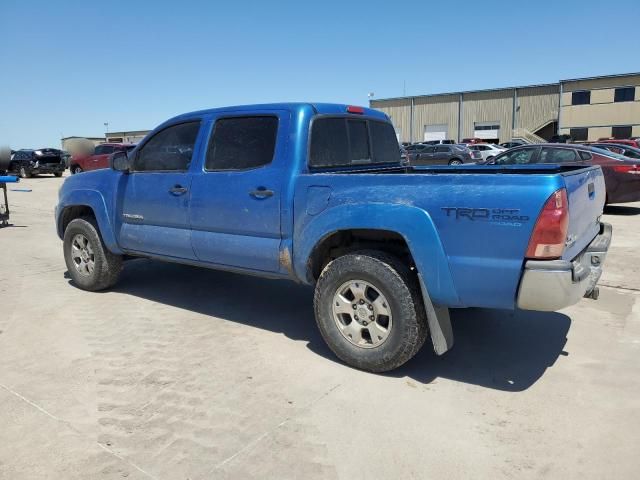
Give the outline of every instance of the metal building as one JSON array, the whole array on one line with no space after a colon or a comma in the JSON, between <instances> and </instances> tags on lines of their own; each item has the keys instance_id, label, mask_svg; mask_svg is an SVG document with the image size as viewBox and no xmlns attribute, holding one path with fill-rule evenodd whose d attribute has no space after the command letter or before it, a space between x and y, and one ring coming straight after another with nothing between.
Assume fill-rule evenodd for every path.
<instances>
[{"instance_id":1,"label":"metal building","mask_svg":"<svg viewBox=\"0 0 640 480\"><path fill-rule=\"evenodd\" d=\"M626 74L584 79L561 80L557 83L550 84L384 99L370 100L370 106L389 114L401 142L453 139L459 142L466 138L480 138L494 143L520 139L532 142L543 142L558 134L569 134L576 140L596 140L600 138L613 136L619 138L640 135L640 87L640 74Z\"/></svg>"}]
</instances>

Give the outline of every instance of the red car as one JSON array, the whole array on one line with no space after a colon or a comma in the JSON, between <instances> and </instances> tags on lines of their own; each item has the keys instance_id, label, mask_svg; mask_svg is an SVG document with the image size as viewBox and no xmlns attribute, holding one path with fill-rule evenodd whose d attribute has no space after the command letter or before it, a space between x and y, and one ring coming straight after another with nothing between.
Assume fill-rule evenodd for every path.
<instances>
[{"instance_id":1,"label":"red car","mask_svg":"<svg viewBox=\"0 0 640 480\"><path fill-rule=\"evenodd\" d=\"M497 156L486 165L504 165L550 163L557 164L568 164L599 165L602 169L604 174L607 194L606 203L619 203L640 201L640 160L631 159L607 150L575 144L552 144L535 144L512 148Z\"/></svg>"},{"instance_id":2,"label":"red car","mask_svg":"<svg viewBox=\"0 0 640 480\"><path fill-rule=\"evenodd\" d=\"M83 155L73 156L69 164L70 173L74 174L86 171L107 168L109 167L109 156L118 151L128 151L134 148L135 144L115 143L104 143L96 146L93 154L89 155Z\"/></svg>"},{"instance_id":3,"label":"red car","mask_svg":"<svg viewBox=\"0 0 640 480\"><path fill-rule=\"evenodd\" d=\"M619 139L605 138L607 139L602 139L597 142L600 143L612 143L631 146L635 148L640 148L640 140L636 139Z\"/></svg>"}]
</instances>

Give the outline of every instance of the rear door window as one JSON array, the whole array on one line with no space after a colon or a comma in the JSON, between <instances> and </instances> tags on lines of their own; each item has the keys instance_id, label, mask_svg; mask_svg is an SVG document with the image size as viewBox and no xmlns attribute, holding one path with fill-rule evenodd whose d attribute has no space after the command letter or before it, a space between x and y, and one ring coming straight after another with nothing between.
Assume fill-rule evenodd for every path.
<instances>
[{"instance_id":1,"label":"rear door window","mask_svg":"<svg viewBox=\"0 0 640 480\"><path fill-rule=\"evenodd\" d=\"M494 162L498 165L508 165L525 164L534 163L536 148L528 148L526 149L521 149L508 152L496 158Z\"/></svg>"},{"instance_id":2,"label":"rear door window","mask_svg":"<svg viewBox=\"0 0 640 480\"><path fill-rule=\"evenodd\" d=\"M209 143L205 166L206 170L242 170L262 167L271 163L273 159L276 144L278 125L278 118L274 116L254 116L250 117L234 117L218 119L215 124L212 137Z\"/></svg>"},{"instance_id":3,"label":"rear door window","mask_svg":"<svg viewBox=\"0 0 640 480\"><path fill-rule=\"evenodd\" d=\"M436 153L450 153L451 149L449 146L448 146L441 145L436 147Z\"/></svg>"},{"instance_id":4,"label":"rear door window","mask_svg":"<svg viewBox=\"0 0 640 480\"><path fill-rule=\"evenodd\" d=\"M544 147L542 149L538 163L558 163L577 162L578 160L577 156L575 151L571 149L555 148Z\"/></svg>"}]
</instances>

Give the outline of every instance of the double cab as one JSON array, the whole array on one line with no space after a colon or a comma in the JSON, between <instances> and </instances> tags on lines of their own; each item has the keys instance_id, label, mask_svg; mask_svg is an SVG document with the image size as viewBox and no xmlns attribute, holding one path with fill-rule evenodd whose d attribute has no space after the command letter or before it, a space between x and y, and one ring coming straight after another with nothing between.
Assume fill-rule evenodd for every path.
<instances>
[{"instance_id":1,"label":"double cab","mask_svg":"<svg viewBox=\"0 0 640 480\"><path fill-rule=\"evenodd\" d=\"M407 166L402 163L394 129L385 113L363 107L313 103L286 103L219 108L178 115L158 127L133 149L113 154L110 168L67 177L60 191L55 220L69 274L75 285L90 292L114 286L127 258L143 257L294 281L315 287L315 318L323 338L338 357L353 367L376 372L391 370L408 361L429 337L439 355L454 345L449 316L450 308L478 307L551 311L563 308L585 297L597 298L597 285L611 239L611 227L600 222L606 192L601 168L570 165L446 166Z\"/></svg>"}]
</instances>

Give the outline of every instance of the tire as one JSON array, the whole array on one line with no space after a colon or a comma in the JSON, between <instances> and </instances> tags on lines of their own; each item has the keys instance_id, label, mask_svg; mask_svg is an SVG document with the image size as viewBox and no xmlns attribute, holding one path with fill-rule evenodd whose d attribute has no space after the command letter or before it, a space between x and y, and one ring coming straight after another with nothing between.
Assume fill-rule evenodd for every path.
<instances>
[{"instance_id":1,"label":"tire","mask_svg":"<svg viewBox=\"0 0 640 480\"><path fill-rule=\"evenodd\" d=\"M19 168L19 174L20 178L30 178L32 177L32 173L26 169L25 168L24 166L23 166Z\"/></svg>"},{"instance_id":2,"label":"tire","mask_svg":"<svg viewBox=\"0 0 640 480\"><path fill-rule=\"evenodd\" d=\"M77 174L82 172L83 171L81 167L77 165L71 168L71 173L73 174Z\"/></svg>"},{"instance_id":3,"label":"tire","mask_svg":"<svg viewBox=\"0 0 640 480\"><path fill-rule=\"evenodd\" d=\"M494 156L491 156L487 158L485 163L487 163L491 162L494 158Z\"/></svg>"},{"instance_id":4,"label":"tire","mask_svg":"<svg viewBox=\"0 0 640 480\"><path fill-rule=\"evenodd\" d=\"M383 372L395 369L411 359L424 344L428 332L426 316L416 276L396 257L377 251L361 251L342 256L332 261L323 269L315 288L314 305L316 321L323 338L333 352L344 362L353 367L372 372ZM388 316L378 314L376 306L366 323L361 320L356 323L356 312L366 312L378 299L387 303ZM347 287L347 293L338 297L347 284L364 287L366 302L361 306L357 296L350 300L351 287ZM347 313L334 313L334 302L342 304ZM363 337L357 343L348 337L354 328L357 336ZM374 333L384 331L385 316L387 329L386 337ZM376 292L382 295L381 299L372 296ZM350 319L350 323L346 327L344 321Z\"/></svg>"},{"instance_id":5,"label":"tire","mask_svg":"<svg viewBox=\"0 0 640 480\"><path fill-rule=\"evenodd\" d=\"M74 283L82 289L90 291L97 291L106 289L116 284L122 269L122 257L111 253L105 246L102 240L95 220L90 217L81 217L71 221L65 230L63 244L64 256L68 271ZM92 260L93 268L82 269L74 258L77 253L72 253L74 242L80 237L86 239L89 246L85 251L87 259Z\"/></svg>"},{"instance_id":6,"label":"tire","mask_svg":"<svg viewBox=\"0 0 640 480\"><path fill-rule=\"evenodd\" d=\"M62 177L63 172L54 172L54 176L59 178Z\"/></svg>"},{"instance_id":7,"label":"tire","mask_svg":"<svg viewBox=\"0 0 640 480\"><path fill-rule=\"evenodd\" d=\"M459 159L452 159L451 161L450 159L449 165L453 166L457 165L461 165L464 163Z\"/></svg>"}]
</instances>

